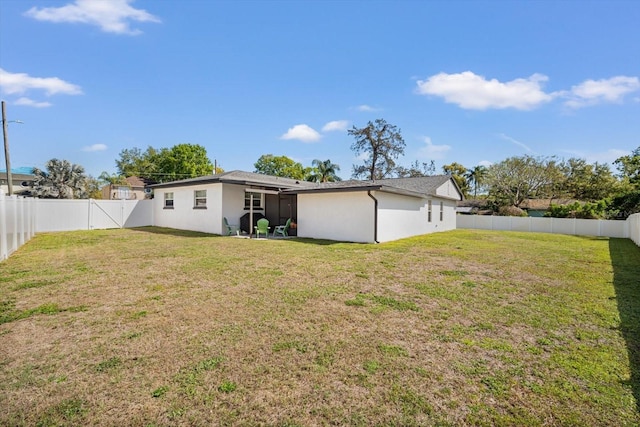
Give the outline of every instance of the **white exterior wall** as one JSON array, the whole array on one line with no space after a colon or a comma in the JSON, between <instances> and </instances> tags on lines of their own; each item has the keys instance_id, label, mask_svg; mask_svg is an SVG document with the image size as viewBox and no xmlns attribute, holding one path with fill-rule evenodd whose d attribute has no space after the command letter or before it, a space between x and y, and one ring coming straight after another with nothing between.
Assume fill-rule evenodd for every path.
<instances>
[{"instance_id":1,"label":"white exterior wall","mask_svg":"<svg viewBox=\"0 0 640 427\"><path fill-rule=\"evenodd\" d=\"M222 225L223 223L223 217L226 217L230 225L233 225L239 228L240 222L240 217L249 212L250 211L244 209L245 197L245 192L246 186L229 184L223 184L222 205L222 213L220 219ZM226 229L224 229L221 234L226 234ZM264 213L264 211L253 211L256 212Z\"/></svg>"},{"instance_id":2,"label":"white exterior wall","mask_svg":"<svg viewBox=\"0 0 640 427\"><path fill-rule=\"evenodd\" d=\"M163 227L217 234L221 234L222 228L222 183L217 183L180 187L156 189L154 193L154 225ZM194 196L195 190L207 190L207 195L206 209L194 209L195 200ZM173 193L174 199L173 209L164 209L165 193Z\"/></svg>"},{"instance_id":3,"label":"white exterior wall","mask_svg":"<svg viewBox=\"0 0 640 427\"><path fill-rule=\"evenodd\" d=\"M374 201L364 192L337 192L333 193L298 194L297 207L298 216L297 229L297 235L300 237L364 243L374 242Z\"/></svg>"},{"instance_id":4,"label":"white exterior wall","mask_svg":"<svg viewBox=\"0 0 640 427\"><path fill-rule=\"evenodd\" d=\"M436 189L436 195L441 196L448 199L452 199L459 200L460 198L460 193L456 188L452 180L450 178L449 180Z\"/></svg>"},{"instance_id":5,"label":"white exterior wall","mask_svg":"<svg viewBox=\"0 0 640 427\"><path fill-rule=\"evenodd\" d=\"M451 230L456 228L456 201L437 198L432 198L432 209L431 222L428 221L428 199L417 198L382 192L374 192L373 194L378 200L378 242L384 242L419 235L436 232ZM440 202L443 202L443 221L440 220Z\"/></svg>"},{"instance_id":6,"label":"white exterior wall","mask_svg":"<svg viewBox=\"0 0 640 427\"><path fill-rule=\"evenodd\" d=\"M226 234L223 218L226 217L230 225L239 225L240 217L249 211L244 211L244 204L245 186L219 183L212 183L201 185L156 189L154 197L154 225L163 227L204 232L214 234ZM194 209L194 195L196 190L207 190L207 209ZM174 209L164 209L164 196L165 192L174 192Z\"/></svg>"},{"instance_id":7,"label":"white exterior wall","mask_svg":"<svg viewBox=\"0 0 640 427\"><path fill-rule=\"evenodd\" d=\"M312 238L369 243L374 242L374 200L364 191L358 192L341 192L308 194L304 193L298 194L298 236ZM436 198L432 198L432 222L428 221L427 209L428 199L424 199L377 191L372 191L372 196L378 200L378 217L377 240L383 242L434 232L456 229L455 201ZM443 220L440 221L440 201L443 202Z\"/></svg>"}]
</instances>

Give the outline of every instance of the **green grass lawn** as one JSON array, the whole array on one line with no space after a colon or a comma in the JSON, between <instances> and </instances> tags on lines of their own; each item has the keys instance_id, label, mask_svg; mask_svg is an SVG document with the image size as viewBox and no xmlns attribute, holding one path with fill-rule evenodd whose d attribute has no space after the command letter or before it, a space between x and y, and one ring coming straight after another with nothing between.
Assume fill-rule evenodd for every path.
<instances>
[{"instance_id":1,"label":"green grass lawn","mask_svg":"<svg viewBox=\"0 0 640 427\"><path fill-rule=\"evenodd\" d=\"M437 425L616 425L640 425L640 249L629 240L526 233L461 230L372 245L306 240L250 240L155 228L40 234L0 265L0 425L22 426L115 425L157 426L244 425L295 426L324 425L386 426Z\"/></svg>"}]
</instances>

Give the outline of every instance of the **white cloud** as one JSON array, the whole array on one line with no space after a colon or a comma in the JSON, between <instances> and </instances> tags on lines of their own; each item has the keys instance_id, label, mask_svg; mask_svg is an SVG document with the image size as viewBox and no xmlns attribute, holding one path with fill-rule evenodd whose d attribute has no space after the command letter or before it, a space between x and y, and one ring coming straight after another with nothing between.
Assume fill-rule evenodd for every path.
<instances>
[{"instance_id":1,"label":"white cloud","mask_svg":"<svg viewBox=\"0 0 640 427\"><path fill-rule=\"evenodd\" d=\"M299 140L306 143L313 142L320 140L322 136L315 130L309 126L305 124L298 124L289 129L285 134L281 136L281 139L290 140Z\"/></svg>"},{"instance_id":2,"label":"white cloud","mask_svg":"<svg viewBox=\"0 0 640 427\"><path fill-rule=\"evenodd\" d=\"M366 104L364 104L356 107L354 108L358 111L363 112L372 112L381 111L381 109L379 108L373 107Z\"/></svg>"},{"instance_id":3,"label":"white cloud","mask_svg":"<svg viewBox=\"0 0 640 427\"><path fill-rule=\"evenodd\" d=\"M479 162L478 163L479 166L483 166L488 168L489 167L494 164L490 161L486 160L483 160Z\"/></svg>"},{"instance_id":4,"label":"white cloud","mask_svg":"<svg viewBox=\"0 0 640 427\"><path fill-rule=\"evenodd\" d=\"M0 68L0 89L7 94L23 94L30 90L44 90L47 95L62 94L75 95L82 94L82 90L79 86L66 82L56 77L41 78L39 77L32 77L24 73L11 73Z\"/></svg>"},{"instance_id":5,"label":"white cloud","mask_svg":"<svg viewBox=\"0 0 640 427\"><path fill-rule=\"evenodd\" d=\"M14 105L27 106L38 108L43 108L50 107L52 104L48 102L38 102L26 97L21 97L14 102Z\"/></svg>"},{"instance_id":6,"label":"white cloud","mask_svg":"<svg viewBox=\"0 0 640 427\"><path fill-rule=\"evenodd\" d=\"M89 146L82 147L82 151L87 152L93 152L104 151L108 149L107 145L99 143L98 144L94 144Z\"/></svg>"},{"instance_id":7,"label":"white cloud","mask_svg":"<svg viewBox=\"0 0 640 427\"><path fill-rule=\"evenodd\" d=\"M444 98L446 102L456 104L462 108L478 110L514 108L520 110L531 110L552 99L560 93L546 93L542 90L542 86L549 78L540 74L534 74L527 78L520 78L507 82L501 82L495 79L488 80L484 77L469 71L460 73L454 74L440 73L430 77L426 80L417 80L417 93L424 95L434 95Z\"/></svg>"},{"instance_id":8,"label":"white cloud","mask_svg":"<svg viewBox=\"0 0 640 427\"><path fill-rule=\"evenodd\" d=\"M82 23L99 26L102 31L111 33L131 35L141 34L141 30L130 28L130 21L147 22L161 22L160 19L142 9L136 9L130 6L133 0L76 0L75 2L59 7L38 8L34 7L25 12L26 16L42 21L47 21L57 23Z\"/></svg>"},{"instance_id":9,"label":"white cloud","mask_svg":"<svg viewBox=\"0 0 640 427\"><path fill-rule=\"evenodd\" d=\"M349 122L345 120L339 120L337 121L331 121L325 124L323 128L322 129L323 132L340 131L344 131L347 129Z\"/></svg>"},{"instance_id":10,"label":"white cloud","mask_svg":"<svg viewBox=\"0 0 640 427\"><path fill-rule=\"evenodd\" d=\"M419 154L421 157L433 160L443 159L448 151L451 150L451 146L447 145L436 145L432 143L431 138L425 137L424 141L426 145L419 150Z\"/></svg>"},{"instance_id":11,"label":"white cloud","mask_svg":"<svg viewBox=\"0 0 640 427\"><path fill-rule=\"evenodd\" d=\"M533 150L523 142L516 140L516 139L504 134L499 134L498 136L503 139L512 143L522 148L528 152L533 153L535 154Z\"/></svg>"},{"instance_id":12,"label":"white cloud","mask_svg":"<svg viewBox=\"0 0 640 427\"><path fill-rule=\"evenodd\" d=\"M602 103L615 103L622 102L625 95L635 92L640 90L640 79L637 77L618 76L607 79L595 80L587 80L580 84L572 87L569 95L569 99L565 103L566 107L577 108L594 105Z\"/></svg>"}]
</instances>

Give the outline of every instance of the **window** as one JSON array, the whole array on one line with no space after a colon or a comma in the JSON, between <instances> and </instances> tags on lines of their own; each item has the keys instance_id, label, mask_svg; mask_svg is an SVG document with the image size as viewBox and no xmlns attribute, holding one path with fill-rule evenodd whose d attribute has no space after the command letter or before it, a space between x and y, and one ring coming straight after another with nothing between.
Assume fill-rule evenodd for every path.
<instances>
[{"instance_id":1,"label":"window","mask_svg":"<svg viewBox=\"0 0 640 427\"><path fill-rule=\"evenodd\" d=\"M427 213L428 218L428 222L431 222L432 220L432 201L430 200L428 200Z\"/></svg>"},{"instance_id":2,"label":"window","mask_svg":"<svg viewBox=\"0 0 640 427\"><path fill-rule=\"evenodd\" d=\"M194 208L205 209L206 209L207 199L207 197L206 190L195 190L194 193Z\"/></svg>"},{"instance_id":3,"label":"window","mask_svg":"<svg viewBox=\"0 0 640 427\"><path fill-rule=\"evenodd\" d=\"M173 209L174 207L174 193L172 192L165 192L164 195L164 208L167 209Z\"/></svg>"},{"instance_id":4,"label":"window","mask_svg":"<svg viewBox=\"0 0 640 427\"><path fill-rule=\"evenodd\" d=\"M441 223L443 221L444 213L444 206L442 200L440 203L440 219Z\"/></svg>"},{"instance_id":5,"label":"window","mask_svg":"<svg viewBox=\"0 0 640 427\"><path fill-rule=\"evenodd\" d=\"M130 188L127 186L120 186L116 188L115 199L124 200L128 200L130 195Z\"/></svg>"},{"instance_id":6,"label":"window","mask_svg":"<svg viewBox=\"0 0 640 427\"><path fill-rule=\"evenodd\" d=\"M245 201L244 205L245 209L249 209L251 204L251 196L253 196L253 208L256 209L263 209L264 205L264 195L263 193L259 193L245 192Z\"/></svg>"}]
</instances>

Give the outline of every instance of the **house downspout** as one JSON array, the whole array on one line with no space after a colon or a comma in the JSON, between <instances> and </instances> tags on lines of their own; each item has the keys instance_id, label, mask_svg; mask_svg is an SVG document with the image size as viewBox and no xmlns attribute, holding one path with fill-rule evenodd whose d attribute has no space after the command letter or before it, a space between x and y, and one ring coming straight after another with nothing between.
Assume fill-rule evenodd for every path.
<instances>
[{"instance_id":1,"label":"house downspout","mask_svg":"<svg viewBox=\"0 0 640 427\"><path fill-rule=\"evenodd\" d=\"M367 194L374 202L374 242L379 244L377 232L378 226L378 200L372 195L370 189L369 191L368 189Z\"/></svg>"}]
</instances>

